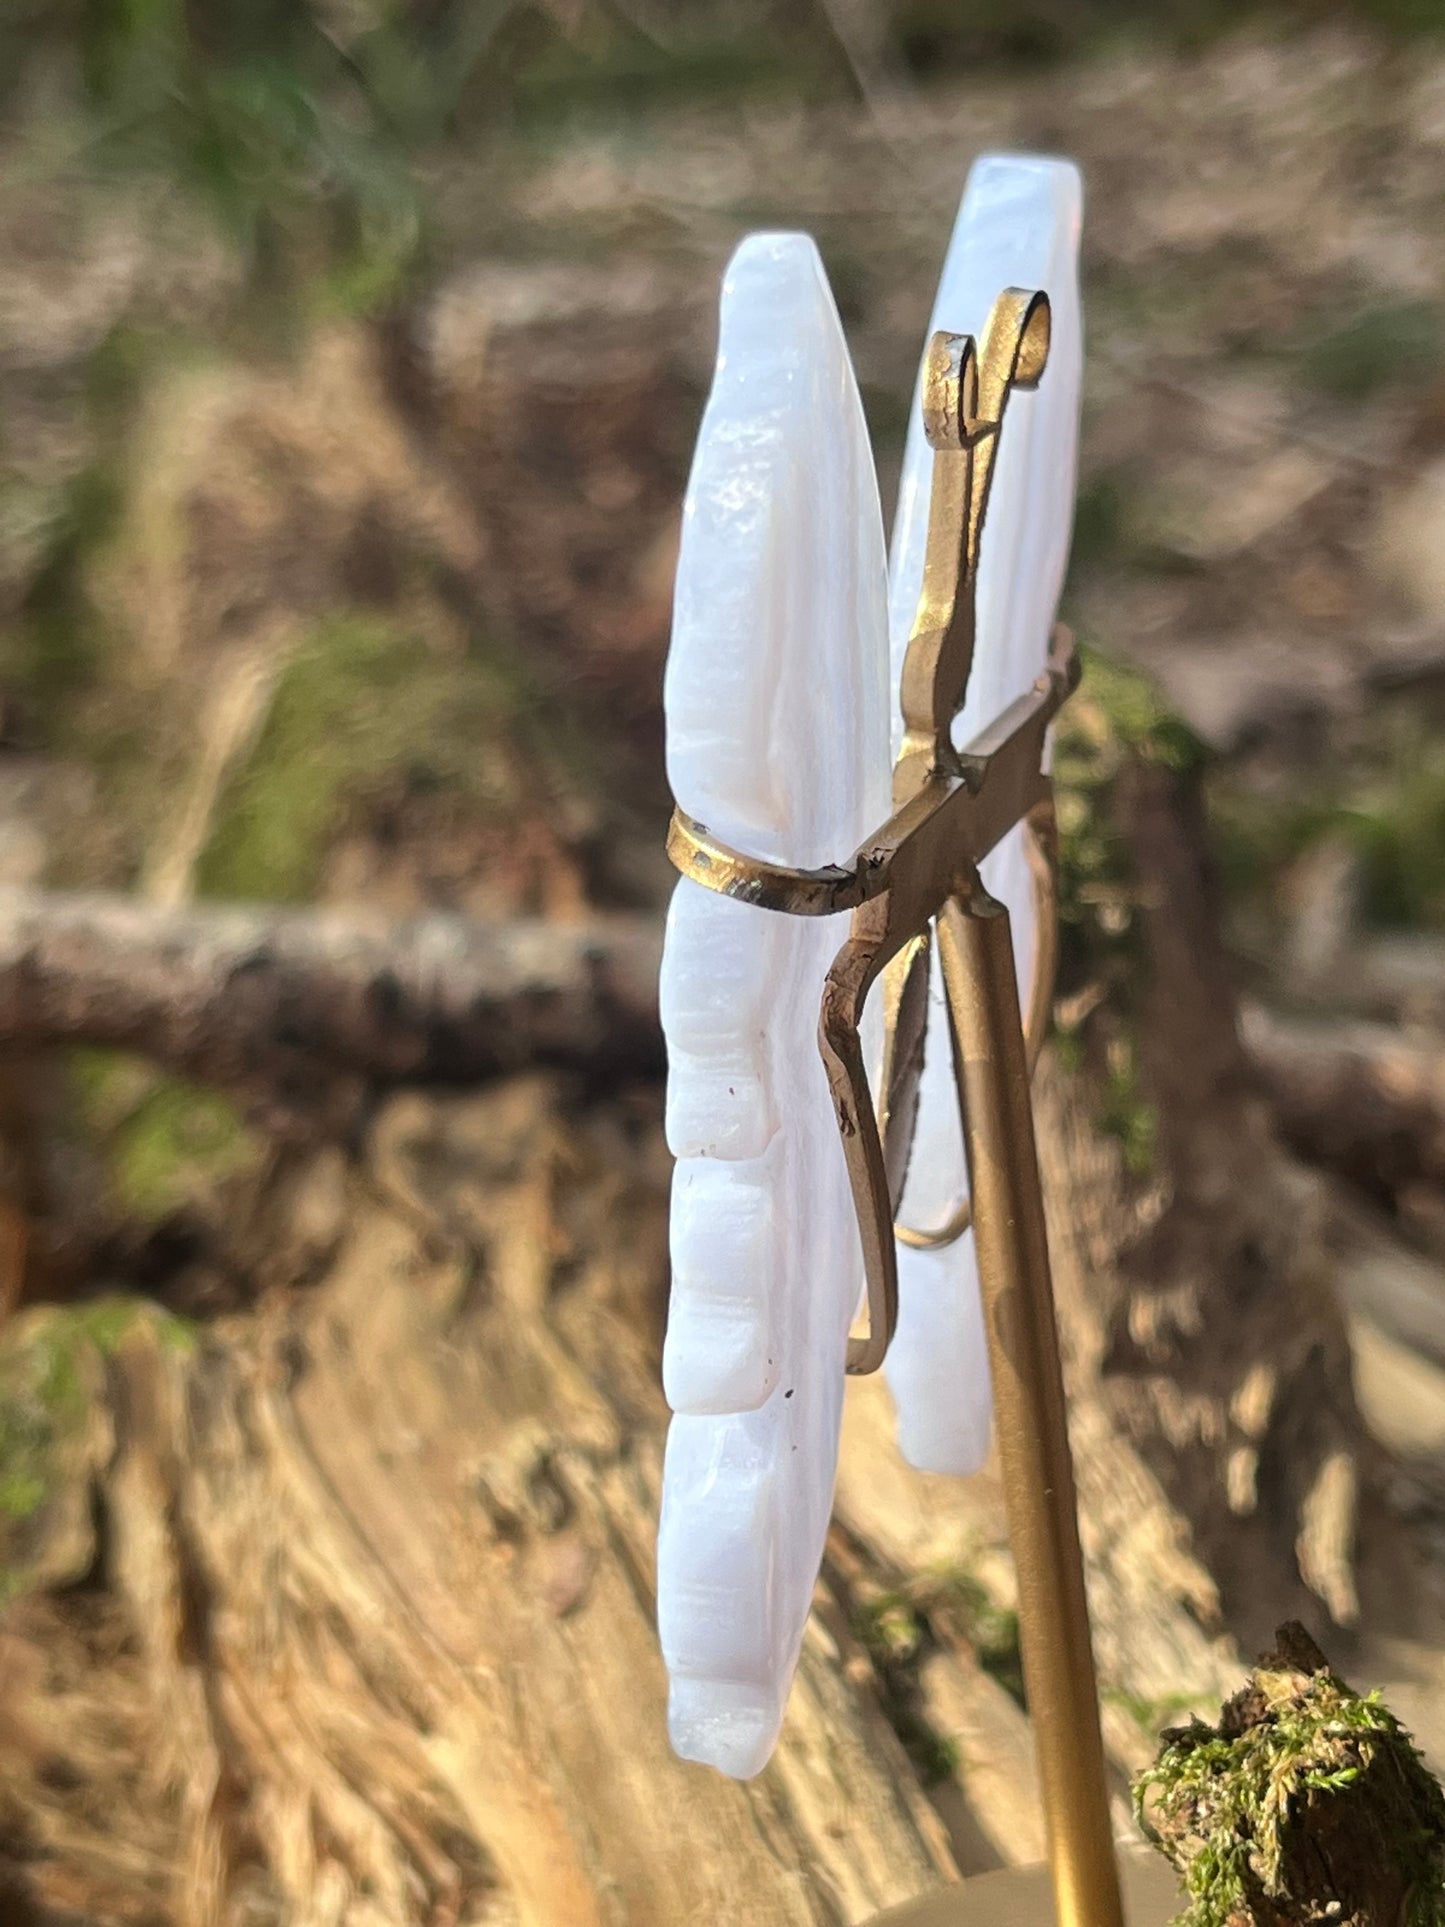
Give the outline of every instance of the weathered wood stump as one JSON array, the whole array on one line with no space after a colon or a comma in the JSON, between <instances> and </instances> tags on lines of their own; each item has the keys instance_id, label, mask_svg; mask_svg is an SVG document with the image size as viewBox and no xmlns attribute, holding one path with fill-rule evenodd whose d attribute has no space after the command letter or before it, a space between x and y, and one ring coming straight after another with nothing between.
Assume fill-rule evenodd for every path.
<instances>
[{"instance_id":1,"label":"weathered wood stump","mask_svg":"<svg viewBox=\"0 0 1445 1927\"><path fill-rule=\"evenodd\" d=\"M1297 1623L1285 1623L1243 1688L1226 1703L1215 1727L1199 1721L1165 1732L1161 1757L1135 1784L1144 1827L1185 1881L1190 1927L1310 1927L1327 1921L1341 1927L1433 1927L1445 1914L1445 1797L1397 1720L1374 1694L1361 1698L1335 1675L1322 1652Z\"/></svg>"}]
</instances>

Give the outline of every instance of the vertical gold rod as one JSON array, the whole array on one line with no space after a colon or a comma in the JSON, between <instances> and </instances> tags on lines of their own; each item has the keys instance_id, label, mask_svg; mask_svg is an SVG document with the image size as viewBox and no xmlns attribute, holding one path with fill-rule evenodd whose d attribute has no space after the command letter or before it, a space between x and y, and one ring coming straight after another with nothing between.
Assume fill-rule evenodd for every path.
<instances>
[{"instance_id":1,"label":"vertical gold rod","mask_svg":"<svg viewBox=\"0 0 1445 1927\"><path fill-rule=\"evenodd\" d=\"M1058 1927L1122 1927L1070 1450L1026 1059L1008 914L976 884L967 899L951 898L937 919L940 955L954 1033L956 1071L964 1114L975 1232L993 1384L996 1426L1010 1538L1017 1566L1021 1654L1040 1771Z\"/></svg>"}]
</instances>

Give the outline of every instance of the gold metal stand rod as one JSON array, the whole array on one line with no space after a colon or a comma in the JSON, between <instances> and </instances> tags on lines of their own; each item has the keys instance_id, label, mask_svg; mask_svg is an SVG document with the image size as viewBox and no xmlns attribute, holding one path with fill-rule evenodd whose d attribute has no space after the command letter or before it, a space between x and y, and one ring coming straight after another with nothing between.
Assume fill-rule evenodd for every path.
<instances>
[{"instance_id":1,"label":"gold metal stand rod","mask_svg":"<svg viewBox=\"0 0 1445 1927\"><path fill-rule=\"evenodd\" d=\"M1115 1858L1040 1181L1008 913L975 882L969 896L949 900L937 920L940 957L954 1033L955 1063L963 1114L1004 1494L1018 1578L1021 1655L1040 1772L1058 1927L1124 1927Z\"/></svg>"}]
</instances>

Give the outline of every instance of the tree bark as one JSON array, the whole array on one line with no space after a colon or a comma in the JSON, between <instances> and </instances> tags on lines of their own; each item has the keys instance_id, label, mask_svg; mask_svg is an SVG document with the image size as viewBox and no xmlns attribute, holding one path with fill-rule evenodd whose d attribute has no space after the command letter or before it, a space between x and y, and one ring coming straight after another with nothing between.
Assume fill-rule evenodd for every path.
<instances>
[{"instance_id":1,"label":"tree bark","mask_svg":"<svg viewBox=\"0 0 1445 1927\"><path fill-rule=\"evenodd\" d=\"M534 1927L735 1918L759 1925L855 1921L956 1875L954 1841L889 1720L859 1624L857 1563L881 1572L871 1548L828 1562L780 1754L750 1787L686 1766L670 1755L653 1618L653 1546L663 1418L654 1350L665 1239L665 1170L655 1136L630 1130L612 1105L569 1120L546 1081L532 1077L469 1099L394 1098L377 1116L361 1159L339 1182L329 1157L306 1165L271 1197L270 1237L312 1287L294 1288L178 1347L141 1317L99 1362L101 1423L82 1463L100 1530L50 1585L11 1608L6 1630L22 1742L2 1731L8 1864L39 1918L296 1923L515 1921ZM990 1725L1022 1721L998 1688L944 1648L936 1656L947 1689L970 1714L997 1787ZM998 1864L1027 1811L1028 1785L955 1830L976 1864Z\"/></svg>"},{"instance_id":2,"label":"tree bark","mask_svg":"<svg viewBox=\"0 0 1445 1927\"><path fill-rule=\"evenodd\" d=\"M1226 1620L1241 1637L1258 1645L1285 1615L1344 1626L1357 1621L1356 1526L1369 1453L1355 1398L1347 1326L1334 1289L1322 1185L1289 1156L1240 1037L1238 1001L1217 912L1198 777L1158 761L1135 760L1121 780L1117 807L1132 858L1144 953L1135 1021L1139 1092L1153 1119L1153 1156L1148 1174L1132 1179L1118 1162L1103 1187L1094 1252L1105 1331L1099 1370L1110 1408L1191 1525L1195 1547L1219 1584Z\"/></svg>"},{"instance_id":3,"label":"tree bark","mask_svg":"<svg viewBox=\"0 0 1445 1927\"><path fill-rule=\"evenodd\" d=\"M1195 1927L1310 1927L1333 1921L1345 1927L1396 1927L1408 1918L1434 1919L1445 1871L1445 1797L1389 1709L1363 1700L1339 1679L1302 1626L1286 1622L1241 1691L1229 1698L1215 1727L1198 1721L1166 1733L1160 1760L1140 1778L1137 1789L1146 1829L1184 1880L1191 1904L1183 1917Z\"/></svg>"}]
</instances>

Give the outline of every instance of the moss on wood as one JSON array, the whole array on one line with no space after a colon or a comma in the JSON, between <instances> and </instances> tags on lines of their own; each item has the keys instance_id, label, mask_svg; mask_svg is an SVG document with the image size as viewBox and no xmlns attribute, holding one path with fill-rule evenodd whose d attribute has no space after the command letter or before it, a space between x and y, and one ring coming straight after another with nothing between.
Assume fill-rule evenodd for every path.
<instances>
[{"instance_id":1,"label":"moss on wood","mask_svg":"<svg viewBox=\"0 0 1445 1927\"><path fill-rule=\"evenodd\" d=\"M108 1049L80 1048L70 1054L75 1128L100 1159L114 1208L150 1223L209 1198L220 1184L261 1166L266 1144L228 1097L189 1080L159 1072L138 1057Z\"/></svg>"},{"instance_id":2,"label":"moss on wood","mask_svg":"<svg viewBox=\"0 0 1445 1927\"><path fill-rule=\"evenodd\" d=\"M346 615L321 624L284 670L264 728L249 760L229 784L199 868L201 887L208 895L303 900L316 888L328 843L346 799L399 769L417 783L454 787L482 809L503 815L518 809L525 779L511 732L530 753L539 751L526 728L529 695L517 671L475 650L448 656L385 620Z\"/></svg>"},{"instance_id":3,"label":"moss on wood","mask_svg":"<svg viewBox=\"0 0 1445 1927\"><path fill-rule=\"evenodd\" d=\"M133 1295L115 1294L74 1306L36 1308L12 1320L0 1336L0 1607L31 1590L73 1582L83 1576L95 1557L95 1538L89 1490L93 1469L105 1449L104 1430L96 1421L105 1364L142 1325L167 1350L188 1351L195 1337L191 1324Z\"/></svg>"},{"instance_id":4,"label":"moss on wood","mask_svg":"<svg viewBox=\"0 0 1445 1927\"><path fill-rule=\"evenodd\" d=\"M1181 1875L1188 1898L1186 1927L1299 1927L1328 1921L1340 1927L1439 1927L1445 1920L1445 1797L1404 1728L1376 1694L1359 1695L1338 1678L1302 1628L1292 1623L1278 1629L1277 1650L1263 1658L1242 1691L1224 1706L1217 1728L1198 1720L1164 1733L1160 1759L1135 1782L1136 1809L1144 1829Z\"/></svg>"},{"instance_id":5,"label":"moss on wood","mask_svg":"<svg viewBox=\"0 0 1445 1927\"><path fill-rule=\"evenodd\" d=\"M1144 1177L1153 1167L1157 1129L1155 1111L1139 1073L1135 990L1140 980L1138 938L1140 891L1119 802L1119 783L1132 761L1141 760L1192 773L1203 765L1204 748L1145 675L1085 647L1082 686L1063 712L1056 732L1054 766L1059 837L1059 881L1062 942L1058 1042L1067 1064L1078 1066L1085 1054L1085 1029L1097 1066L1101 1096L1096 1122L1100 1131L1119 1140L1130 1172Z\"/></svg>"}]
</instances>

